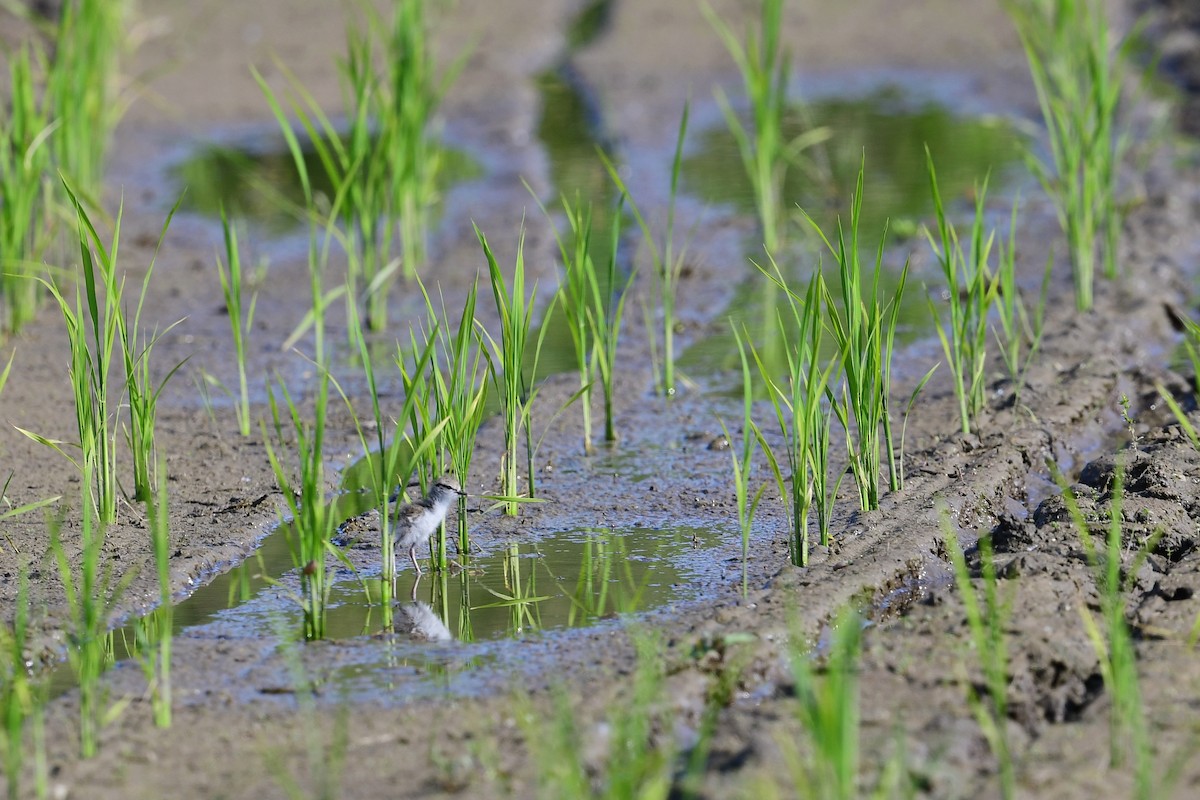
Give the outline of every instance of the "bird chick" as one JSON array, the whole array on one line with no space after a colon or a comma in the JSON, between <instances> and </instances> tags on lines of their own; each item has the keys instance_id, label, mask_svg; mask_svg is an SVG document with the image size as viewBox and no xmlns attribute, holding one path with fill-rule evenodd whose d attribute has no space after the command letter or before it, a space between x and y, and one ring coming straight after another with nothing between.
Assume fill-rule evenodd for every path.
<instances>
[{"instance_id":1,"label":"bird chick","mask_svg":"<svg viewBox=\"0 0 1200 800\"><path fill-rule=\"evenodd\" d=\"M423 574L416 558L416 549L419 544L428 540L445 518L450 507L457 497L466 495L455 478L447 473L436 480L426 496L414 502L400 506L396 512L396 521L394 537L395 546L398 550L407 548L410 558L418 575Z\"/></svg>"}]
</instances>

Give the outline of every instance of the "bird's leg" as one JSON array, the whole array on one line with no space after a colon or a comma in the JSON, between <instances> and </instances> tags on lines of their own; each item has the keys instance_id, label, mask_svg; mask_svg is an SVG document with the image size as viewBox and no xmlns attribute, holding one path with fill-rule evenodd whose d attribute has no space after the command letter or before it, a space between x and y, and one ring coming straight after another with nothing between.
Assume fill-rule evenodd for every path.
<instances>
[{"instance_id":1,"label":"bird's leg","mask_svg":"<svg viewBox=\"0 0 1200 800\"><path fill-rule=\"evenodd\" d=\"M411 602L417 602L417 592L419 584L421 579L421 575L419 573L417 577L414 581L411 592Z\"/></svg>"},{"instance_id":2,"label":"bird's leg","mask_svg":"<svg viewBox=\"0 0 1200 800\"><path fill-rule=\"evenodd\" d=\"M422 575L423 573L417 561L415 553L416 553L416 543L410 549L410 558L416 571L418 576Z\"/></svg>"}]
</instances>

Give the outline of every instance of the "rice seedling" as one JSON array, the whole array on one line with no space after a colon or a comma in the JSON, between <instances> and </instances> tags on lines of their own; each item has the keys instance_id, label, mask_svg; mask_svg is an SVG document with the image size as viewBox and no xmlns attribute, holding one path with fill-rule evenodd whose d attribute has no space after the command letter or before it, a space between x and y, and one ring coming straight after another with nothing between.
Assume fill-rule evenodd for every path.
<instances>
[{"instance_id":1,"label":"rice seedling","mask_svg":"<svg viewBox=\"0 0 1200 800\"><path fill-rule=\"evenodd\" d=\"M1118 171L1130 144L1128 132L1120 131L1117 118L1124 68L1134 36L1129 36L1114 50L1105 5L1099 0L1005 0L1005 7L1021 38L1047 130L1050 157L1043 160L1030 152L1029 159L1035 173L1055 206L1060 225L1066 236L1078 309L1087 311L1091 306L1098 247L1102 253L1104 276L1116 278L1120 229L1123 215L1116 198Z\"/></svg>"},{"instance_id":2,"label":"rice seedling","mask_svg":"<svg viewBox=\"0 0 1200 800\"><path fill-rule=\"evenodd\" d=\"M326 207L319 206L303 148L279 97L252 66L252 72L272 110L290 152L299 177L304 198L303 211L310 217L310 249L315 249L315 225L319 221L326 234L326 248L334 238L344 246L348 261L349 287L357 289L360 278L366 281L368 317L372 309L383 312L381 328L386 322L386 287L398 264L392 263L385 267L382 261L390 244L390 227L380 221L390 212L385 159L375 158L373 136L367 101L375 86L359 59L370 59L369 44L365 55L352 55L347 68L351 77L351 95L361 99L362 104L351 117L350 129L345 139L314 97L284 64L277 65L287 79L289 92L285 99L304 132L334 192ZM308 326L307 318L288 341L291 345ZM338 222L347 228L344 232L337 229ZM336 289L339 295L346 287Z\"/></svg>"},{"instance_id":3,"label":"rice seedling","mask_svg":"<svg viewBox=\"0 0 1200 800\"><path fill-rule=\"evenodd\" d=\"M1183 344L1186 355L1193 371L1193 387L1196 393L1200 396L1200 325L1184 315L1176 315L1183 326L1184 332Z\"/></svg>"},{"instance_id":4,"label":"rice seedling","mask_svg":"<svg viewBox=\"0 0 1200 800\"><path fill-rule=\"evenodd\" d=\"M117 309L118 332L122 350L125 378L124 388L128 403L130 425L126 436L133 462L134 474L134 488L133 499L150 504L155 487L151 477L157 475L157 451L155 445L155 429L158 398L169 381L186 362L187 358L173 366L159 382L155 383L152 377L150 359L154 347L160 339L183 320L172 323L161 334L156 332L148 337L141 327L141 315L159 250L174 215L182 201L182 196L166 218L157 243L155 253L144 277L132 323L127 320L125 311ZM111 303L119 303L123 284L116 286L117 296L107 300ZM113 261L116 257L116 243L114 238Z\"/></svg>"},{"instance_id":5,"label":"rice seedling","mask_svg":"<svg viewBox=\"0 0 1200 800\"><path fill-rule=\"evenodd\" d=\"M670 730L670 725L654 711L661 703L665 689L665 672L659 652L660 644L652 635L644 633L634 637L638 657L632 681L632 697L613 707L605 723L607 747L604 753L603 774L594 780L589 775L584 756L589 751L585 738L592 732L584 730L565 690L561 688L554 693L554 710L549 720L536 714L528 697L521 694L514 696L516 718L530 752L537 780L537 798L605 798L609 800L667 798L671 792L678 748L673 741L654 741L652 737L656 726Z\"/></svg>"},{"instance_id":6,"label":"rice seedling","mask_svg":"<svg viewBox=\"0 0 1200 800\"><path fill-rule=\"evenodd\" d=\"M649 251L652 265L652 278L656 286L661 308L662 354L661 390L667 398L675 395L677 388L675 369L675 347L674 340L678 323L676 312L678 285L686 253L686 247L677 248L675 240L675 212L684 143L689 119L689 104L685 103L677 136L673 159L665 229L661 249L656 243L653 230L630 194L616 167L602 150L596 151L622 197L629 199L629 207L643 234L644 242ZM652 348L657 352L657 344L652 336Z\"/></svg>"},{"instance_id":7,"label":"rice seedling","mask_svg":"<svg viewBox=\"0 0 1200 800\"><path fill-rule=\"evenodd\" d=\"M826 290L821 270L815 270L804 296L797 295L787 283L775 261L771 258L772 273L762 270L785 294L791 319L777 312L776 319L784 346L788 370L786 385L781 385L757 350L752 350L760 374L766 386L786 448L787 476L774 452L758 434L781 496L790 499L791 520L790 553L792 564L807 567L809 555L809 516L811 508L816 507L821 546L829 546L832 506L841 482L841 476L829 487L829 449L830 429L829 411L823 410L822 399L827 395L830 376L837 364L833 360L822 367L820 360L824 337L822 307Z\"/></svg>"},{"instance_id":8,"label":"rice seedling","mask_svg":"<svg viewBox=\"0 0 1200 800\"><path fill-rule=\"evenodd\" d=\"M531 408L538 390L529 388L535 375L547 326L542 326L537 342L529 349L529 336L536 293L536 284L527 298L525 291L524 248L524 229L522 225L511 286L507 284L497 261L483 233L476 227L475 232L486 257L497 311L501 321L501 337L499 342L483 330L494 357L493 372L504 415L505 454L502 465L502 492L508 498L503 504L507 515L516 516L519 508L518 455L520 434L524 431L529 498L535 497ZM501 366L498 375L494 369L497 362Z\"/></svg>"},{"instance_id":9,"label":"rice seedling","mask_svg":"<svg viewBox=\"0 0 1200 800\"><path fill-rule=\"evenodd\" d=\"M751 486L755 445L762 436L752 416L753 394L754 389L749 362L746 351L748 345L731 320L741 364L743 397L742 410L742 433L740 453L738 449L730 448L735 490L738 519L742 542L742 590L744 596L748 594L748 565L749 549L754 517L767 485L763 483L751 497ZM733 440L723 420L718 420L728 442Z\"/></svg>"},{"instance_id":10,"label":"rice seedling","mask_svg":"<svg viewBox=\"0 0 1200 800\"><path fill-rule=\"evenodd\" d=\"M862 620L855 611L847 609L840 614L834 630L823 678L818 678L818 671L811 661L812 656L798 649L799 636L793 634L791 642L791 661L798 701L797 718L806 735L811 751L805 756L798 754L793 742L784 747L795 788L801 796L834 800L850 800L858 797L859 737L858 661L861 649Z\"/></svg>"},{"instance_id":11,"label":"rice seedling","mask_svg":"<svg viewBox=\"0 0 1200 800\"><path fill-rule=\"evenodd\" d=\"M108 629L109 619L113 609L134 576L131 571L113 584L111 570L100 566L105 536L104 525L98 522L95 512L96 503L90 496L94 487L91 474L94 464L85 460L83 467L81 550L81 562L77 572L72 568L60 536L61 520L50 521L50 551L64 589L68 613L68 661L75 676L80 691L80 756L88 759L97 753L99 733L121 714L129 702L125 699L109 704L107 690L99 679L112 659L112 636Z\"/></svg>"},{"instance_id":12,"label":"rice seedling","mask_svg":"<svg viewBox=\"0 0 1200 800\"><path fill-rule=\"evenodd\" d=\"M856 189L851 201L848 242L842 220L838 219L836 248L812 217L801 211L823 243L837 259L841 293L840 302L826 286L825 299L830 324L838 350L844 385L841 400L833 400L833 410L847 434L850 470L858 487L861 509L866 510L878 509L881 449L886 447L890 491L902 489L902 436L899 444L893 436L890 406L892 356L900 307L908 275L909 263L905 262L893 295L884 302L879 290L886 226L877 249L873 274L869 288L865 286L859 246L859 235L865 166L865 156L859 170ZM918 384L910 398L908 409L931 375L932 369Z\"/></svg>"},{"instance_id":13,"label":"rice seedling","mask_svg":"<svg viewBox=\"0 0 1200 800\"><path fill-rule=\"evenodd\" d=\"M762 0L759 13L759 31L746 30L743 43L707 2L701 3L701 10L722 41L739 70L750 105L752 122L747 126L733 109L724 91L718 88L715 93L729 129L734 136L743 165L753 187L764 246L768 253L777 252L785 233L782 190L787 169L806 149L828 137L828 131L813 128L788 141L784 131L784 119L787 111L790 59L783 47L781 32L784 0Z\"/></svg>"},{"instance_id":14,"label":"rice seedling","mask_svg":"<svg viewBox=\"0 0 1200 800\"><path fill-rule=\"evenodd\" d=\"M47 141L59 123L51 122L45 98L39 99L34 83L34 57L27 47L9 55L9 99L7 105L0 109L0 189L5 200L0 205L0 253L4 254L0 264L0 333L13 333L34 316L39 300L40 284L34 278L40 268L41 256L48 244L48 222L50 199L46 177L50 170L50 148Z\"/></svg>"},{"instance_id":15,"label":"rice seedling","mask_svg":"<svg viewBox=\"0 0 1200 800\"><path fill-rule=\"evenodd\" d=\"M1016 281L1016 238L1018 198L1014 200L1007 243L1002 240L998 243L997 301L1000 330L993 329L1005 367L1014 386L1014 404L1019 402L1027 370L1040 348L1044 327L1044 314L1048 297L1053 258L1052 253L1046 262L1037 304L1031 308L1025 301Z\"/></svg>"},{"instance_id":16,"label":"rice seedling","mask_svg":"<svg viewBox=\"0 0 1200 800\"><path fill-rule=\"evenodd\" d=\"M422 283L418 280L426 305L427 320L432 330L422 333L422 341L411 328L408 355L402 347L395 358L405 387L406 406L402 418L407 420L413 441L425 443L414 456L415 469L423 492L431 481L450 469L463 487L467 485L478 430L484 418L491 364L484 340L486 335L475 321L477 283L472 284L455 328L442 297L439 309ZM458 501L458 555L464 562L469 559L470 547L465 495L460 495ZM439 526L433 545L432 561L436 570L444 570L449 565L445 524ZM429 358L418 358L415 354L428 352Z\"/></svg>"},{"instance_id":17,"label":"rice seedling","mask_svg":"<svg viewBox=\"0 0 1200 800\"><path fill-rule=\"evenodd\" d=\"M243 276L240 251L236 228L222 207L221 215L225 256L224 262L219 255L216 262L226 310L230 324L238 367L239 393L234 402L235 412L240 434L247 438L251 431L249 392L246 368L246 345L252 330L257 299L257 291L250 296L248 308L244 305L245 281Z\"/></svg>"},{"instance_id":18,"label":"rice seedling","mask_svg":"<svg viewBox=\"0 0 1200 800\"><path fill-rule=\"evenodd\" d=\"M133 463L135 500L149 501L153 492L152 479L156 461L154 434L157 402L162 390L183 362L172 367L157 385L151 377L150 360L154 345L179 322L149 337L140 328L141 315L158 250L144 277L132 323L122 305L125 280L117 276L117 267L122 211L118 211L110 248L106 246L70 185L64 181L65 190L76 211L82 271L76 284L74 303L67 300L58 286L46 278L39 278L55 299L64 318L71 349L70 373L75 405L80 457L68 456L61 442L19 428L25 435L67 457L83 473L86 464L97 485L89 496L96 504L96 515L101 526L114 522L120 487L117 472L117 432L121 393L128 399L129 421L126 437ZM124 369L124 384L114 387L110 378L118 340ZM166 219L158 243L160 247L178 203Z\"/></svg>"},{"instance_id":19,"label":"rice seedling","mask_svg":"<svg viewBox=\"0 0 1200 800\"><path fill-rule=\"evenodd\" d=\"M170 539L167 501L166 470L160 466L157 484L157 500L147 503L149 511L151 540L159 586L159 605L154 611L137 621L137 651L151 689L151 701L156 725L161 728L170 728L172 716L171 660L174 618L170 581Z\"/></svg>"},{"instance_id":20,"label":"rice seedling","mask_svg":"<svg viewBox=\"0 0 1200 800\"><path fill-rule=\"evenodd\" d=\"M45 776L44 707L47 699L43 683L36 682L29 674L26 658L26 649L29 643L30 606L27 568L21 566L18 573L17 594L10 623L0 623L0 727L0 753L6 778L8 800L18 800L21 796L21 777L27 753L25 739L27 727L31 729L35 753L35 767L39 784L38 797L44 797Z\"/></svg>"},{"instance_id":21,"label":"rice seedling","mask_svg":"<svg viewBox=\"0 0 1200 800\"><path fill-rule=\"evenodd\" d=\"M1005 631L1011 612L1011 596L1005 600L1000 597L995 562L990 538L983 537L979 539L980 569L983 585L977 592L956 534L951 526L948 509L944 505L940 511L943 538L952 563L956 583L963 602L971 637L971 644L984 676L984 692L971 685L964 674L963 681L971 709L998 764L1001 796L1007 799L1015 796L1016 786L1014 764L1007 731L1008 652Z\"/></svg>"},{"instance_id":22,"label":"rice seedling","mask_svg":"<svg viewBox=\"0 0 1200 800\"><path fill-rule=\"evenodd\" d=\"M321 373L314 397L313 422L306 422L284 383L280 380L275 388L268 387L268 395L277 446L273 444L264 427L263 437L276 482L284 496L286 513L291 518L289 523L281 517L293 563L299 572L301 588L299 599L304 618L304 637L311 640L324 638L327 604L331 587L326 562L327 554L341 555L331 541L336 524L332 509L325 500L324 442L329 380L327 372L317 367ZM293 480L291 471L282 460L282 448L289 437L294 441L298 463L298 480ZM282 420L276 390L282 398L287 424Z\"/></svg>"},{"instance_id":23,"label":"rice seedling","mask_svg":"<svg viewBox=\"0 0 1200 800\"><path fill-rule=\"evenodd\" d=\"M1196 451L1200 452L1200 434L1180 405L1166 388L1161 384L1156 384L1156 389L1180 425L1182 431L1189 442Z\"/></svg>"},{"instance_id":24,"label":"rice seedling","mask_svg":"<svg viewBox=\"0 0 1200 800\"><path fill-rule=\"evenodd\" d=\"M466 60L461 56L441 79L435 79L424 0L397 3L389 24L371 4L360 4L365 18L365 29L350 28L342 70L347 130L341 133L304 85L280 63L292 91L288 101L336 194L341 195L340 220L347 230L344 239L355 286L362 282L367 325L375 332L387 328L388 288L400 268L411 279L424 261L429 212L437 198L437 178L443 161L441 149L430 135L431 123L443 96ZM255 72L286 136L293 135L276 96ZM402 256L390 260L389 253L398 229ZM377 56L386 66L381 74L374 66ZM307 175L302 180L312 208Z\"/></svg>"},{"instance_id":25,"label":"rice seedling","mask_svg":"<svg viewBox=\"0 0 1200 800\"><path fill-rule=\"evenodd\" d=\"M590 281L591 300L587 316L594 344L592 352L602 392L605 424L604 440L610 444L617 440L613 403L614 399L614 385L617 362L617 351L627 296L635 274L631 271L618 291L617 255L621 232L621 224L624 199L623 195L612 215L609 248L610 256L602 280L597 281L593 272ZM609 287L608 297L603 296L601 286Z\"/></svg>"},{"instance_id":26,"label":"rice seedling","mask_svg":"<svg viewBox=\"0 0 1200 800\"><path fill-rule=\"evenodd\" d=\"M1121 767L1132 756L1136 797L1143 798L1162 796L1156 793L1152 746L1144 712L1137 668L1137 654L1132 632L1126 619L1127 593L1157 536L1140 548L1129 565L1124 567L1121 541L1124 469L1119 461L1114 471L1109 497L1109 506L1103 544L1097 544L1090 524L1060 471L1051 463L1051 471L1063 492L1063 499L1093 572L1100 599L1100 619L1096 618L1084 603L1079 606L1082 619L1098 659L1105 688L1111 699L1110 726L1110 762L1113 767Z\"/></svg>"},{"instance_id":27,"label":"rice seedling","mask_svg":"<svg viewBox=\"0 0 1200 800\"><path fill-rule=\"evenodd\" d=\"M965 250L956 228L947 218L940 192L932 155L926 146L926 162L937 221L938 239L926 228L926 236L941 266L949 302L950 320L944 324L932 300L930 306L951 374L955 395L958 401L963 436L971 435L971 422L976 422L985 405L988 315L997 296L1000 278L988 268L995 232L984 233L988 178L975 191L975 206L968 246Z\"/></svg>"}]
</instances>

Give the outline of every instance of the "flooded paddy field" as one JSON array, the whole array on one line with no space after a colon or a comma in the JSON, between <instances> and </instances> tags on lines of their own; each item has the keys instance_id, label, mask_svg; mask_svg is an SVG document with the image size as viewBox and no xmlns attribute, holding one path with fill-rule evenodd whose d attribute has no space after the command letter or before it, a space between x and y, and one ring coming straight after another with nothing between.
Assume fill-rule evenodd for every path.
<instances>
[{"instance_id":1,"label":"flooded paddy field","mask_svg":"<svg viewBox=\"0 0 1200 800\"><path fill-rule=\"evenodd\" d=\"M120 266L135 294L154 258L140 325L158 333L149 367L162 388L153 436L167 516L135 493L126 398L112 407L120 495L97 555L109 597L96 754L81 758L80 706L91 702L68 655L82 649L62 571L79 574L96 523L82 510L90 477L28 430L75 456L79 437L63 315L50 302L2 344L0 387L0 514L56 496L46 507L0 518L0 607L10 628L28 607L29 631L19 650L45 706L20 733L19 794L74 798L548 796L1193 797L1197 790L1200 455L1163 396L1197 425L1192 365L1182 351L1200 254L1200 170L1194 145L1172 129L1181 98L1128 87L1132 147L1120 172L1119 278L1097 279L1093 308L1080 312L1057 210L1026 161L1051 156L1026 56L1006 11L996 2L791 2L783 11L780 39L791 55L781 129L788 142L805 141L779 185L778 278L802 295L819 263L832 309L844 301L836 263L797 208L836 241L863 165L859 244L869 270L879 248L879 294L897 301L888 409L902 453L903 488L889 489L885 456L878 508L863 511L842 425L831 416L829 544L819 543L815 508L805 566L797 566L790 495L796 483L766 384L786 385L799 327L782 287L768 278L755 190L726 117L752 115L731 55L701 6L669 0L429 4L435 74L458 71L429 124L443 167L427 191L426 250L412 278L403 262L381 280L387 322L356 340L363 304L346 306L350 222L309 223L338 200L337 169L321 149L353 129L340 79L352 9L313 0L197 4L144 0L127 23L141 44L120 58L129 104L114 132L102 183L85 205L105 243L121 206ZM433 329L422 285L451 337L477 286L465 336L478 342L479 427L448 523L445 567L420 543L421 576L400 547L395 584L385 578L375 495L417 476L407 465L422 436L407 404L420 345ZM1015 379L999 358L999 308L991 310L981 407L965 435L936 321L951 319L952 295L925 230L937 231L924 148L936 162L942 200L965 241L977 198L998 257L1010 245L1021 295L1045 307L1038 348ZM557 235L571 240L560 197L592 203L591 259L615 265L596 293L626 299L610 380L614 442L605 442L602 379L594 374L587 448L577 348L558 288L567 281ZM520 432L517 493L537 496L505 514L502 326L478 229L509 282L521 247L538 360L520 355L532 456ZM172 724L158 727L145 657L162 591L150 535L166 521L170 605ZM220 210L234 221L252 318L245 327L246 406L218 261L229 265ZM331 544L299 559L294 549L313 504L302 504L302 460L323 386L327 396L315 494ZM1187 14L1154 4L1142 48L1168 47L1167 76L1186 74ZM298 127L303 177L267 98L300 98L280 113L294 124L305 106L298 85L329 115L332 137ZM668 312L641 216L657 249L674 229L674 307ZM755 514L743 531L734 467L748 435ZM758 25L758 3L712 3L737 37ZM326 608L316 634L301 607L316 572ZM327 302L317 338L310 264L315 246ZM80 248L59 246L43 259L76 275ZM379 464L397 429L414 439L390 470ZM1124 32L1142 10L1109 4L1113 29ZM743 422L744 363L749 375L757 440ZM5 43L32 31L5 16ZM835 357L831 322L816 360ZM840 712L818 721L804 715L821 702ZM369 124L368 153L390 130ZM379 265L403 252L395 237ZM670 335L675 375L663 370Z\"/></svg>"}]
</instances>

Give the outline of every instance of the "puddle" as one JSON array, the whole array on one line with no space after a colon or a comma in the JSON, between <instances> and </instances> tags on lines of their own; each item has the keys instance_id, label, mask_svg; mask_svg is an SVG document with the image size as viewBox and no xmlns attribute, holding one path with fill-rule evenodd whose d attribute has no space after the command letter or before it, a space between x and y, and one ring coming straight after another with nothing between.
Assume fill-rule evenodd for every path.
<instances>
[{"instance_id":1,"label":"puddle","mask_svg":"<svg viewBox=\"0 0 1200 800\"><path fill-rule=\"evenodd\" d=\"M790 168L783 189L784 208L801 207L828 231L849 203L864 153L867 165L860 230L872 247L888 218L894 232L915 234L917 222L933 212L924 153L925 144L934 152L941 190L948 203L969 195L990 168L993 188L1001 185L1007 167L1020 165L1021 138L1011 124L997 117L972 118L957 115L947 107L917 97L898 86L890 86L856 98L820 99L788 114L783 135L789 140L815 127L828 127L831 135L825 142L807 151L814 163L811 169ZM732 135L722 121L697 134L682 165L683 190L706 202L731 204L750 215L755 213L754 195Z\"/></svg>"},{"instance_id":2,"label":"puddle","mask_svg":"<svg viewBox=\"0 0 1200 800\"><path fill-rule=\"evenodd\" d=\"M740 330L745 326L767 368L776 379L786 378L788 369L785 345L798 335L798 328L791 320L791 312L785 293L760 273L738 283L733 297L721 316L709 324L706 334L686 348L677 360L678 370L692 378L729 379L717 389L741 392L740 358L730 319ZM896 340L898 346L911 343L932 333L932 322L925 290L910 273L899 315ZM898 282L897 273L886 270L880 278L880 296L886 298L893 293ZM825 277L835 296L840 297L836 267L827 263ZM806 285L807 275L788 275L789 284L802 290ZM825 357L832 357L836 351L832 333L825 334ZM778 322L780 315L785 321L781 332Z\"/></svg>"},{"instance_id":3,"label":"puddle","mask_svg":"<svg viewBox=\"0 0 1200 800\"><path fill-rule=\"evenodd\" d=\"M301 225L289 208L303 197L301 182L292 157L277 132L268 135L258 132L245 138L245 143L213 144L202 146L189 158L171 169L170 179L187 188L181 209L218 218L223 204L232 216L253 221L270 233L283 235ZM443 191L456 184L483 176L483 167L464 151L444 146L442 168L438 177L438 187ZM302 145L305 163L315 194L332 197L333 181L310 143Z\"/></svg>"},{"instance_id":4,"label":"puddle","mask_svg":"<svg viewBox=\"0 0 1200 800\"><path fill-rule=\"evenodd\" d=\"M936 154L940 188L954 212L954 200L970 198L975 185L990 169L993 197L1020 156L1020 136L1012 126L996 118L963 118L932 102L918 103L900 88L884 88L857 99L825 99L809 104L804 111L807 124L794 112L785 132L790 137L816 126L829 126L833 136L812 152L816 164L812 170L790 169L784 191L785 207L805 207L831 236L838 216L848 206L865 150L867 167L860 231L864 263L873 264L878 240L888 220L892 245L911 238L906 247L918 249L927 247L918 237L918 224L933 214L924 150L926 142ZM680 370L696 379L738 373L740 362L729 319L746 328L774 376L786 376L785 343L797 332L777 327L777 314L790 315L783 292L751 266L749 275L738 282L728 306L701 337L685 350L678 362ZM731 204L747 214L755 214L753 192L740 163L734 139L722 123L697 135L698 146L683 162L683 188L703 201ZM921 276L910 274L900 311L897 344L908 344L933 334L933 322ZM884 298L894 293L903 256L886 252L879 290ZM796 267L796 259L777 259L792 285L804 287L809 275ZM823 253L828 285L836 293L839 287L835 263ZM758 252L748 255L762 261Z\"/></svg>"},{"instance_id":5,"label":"puddle","mask_svg":"<svg viewBox=\"0 0 1200 800\"><path fill-rule=\"evenodd\" d=\"M356 576L344 567L334 573L329 602L325 641L354 649L354 667L345 667L345 679L361 682L367 669L378 686L395 677L386 668L388 664L406 672L455 672L490 661L489 649L464 649L462 643L486 643L587 626L626 614L650 611L698 598L701 589L719 576L717 549L728 536L712 529L624 527L617 529L579 528L508 544L472 558L469 570L419 576L405 563L397 579L395 633L385 632L380 607L366 596L379 597L379 569L374 531L366 534L353 547L374 563ZM173 608L177 638L264 640L280 630L302 631L303 615L293 596L299 587L282 527L265 538L253 557L204 586ZM113 662L126 661L135 654L136 620L113 632ZM51 674L51 693L57 695L74 687L73 673L63 664Z\"/></svg>"},{"instance_id":6,"label":"puddle","mask_svg":"<svg viewBox=\"0 0 1200 800\"><path fill-rule=\"evenodd\" d=\"M608 286L605 267L612 256L611 228L619 194L598 155L598 149L611 153L612 149L603 132L600 111L591 94L576 72L566 63L539 76L536 82L542 101L542 115L536 132L548 160L553 191L543 201L555 219L561 235L568 236L569 228L563 217L560 197L566 197L573 204L590 202L592 231L589 241L589 254L601 277L601 291L610 295L620 287ZM575 370L577 361L565 314L558 310L541 323L547 327L537 377ZM611 0L599 0L583 12L577 22L578 27L591 15L597 16L584 43L594 38L602 27ZM618 242L618 282L627 278L630 265ZM633 223L627 212L621 224L627 232ZM535 341L540 332L533 332L530 337Z\"/></svg>"}]
</instances>

